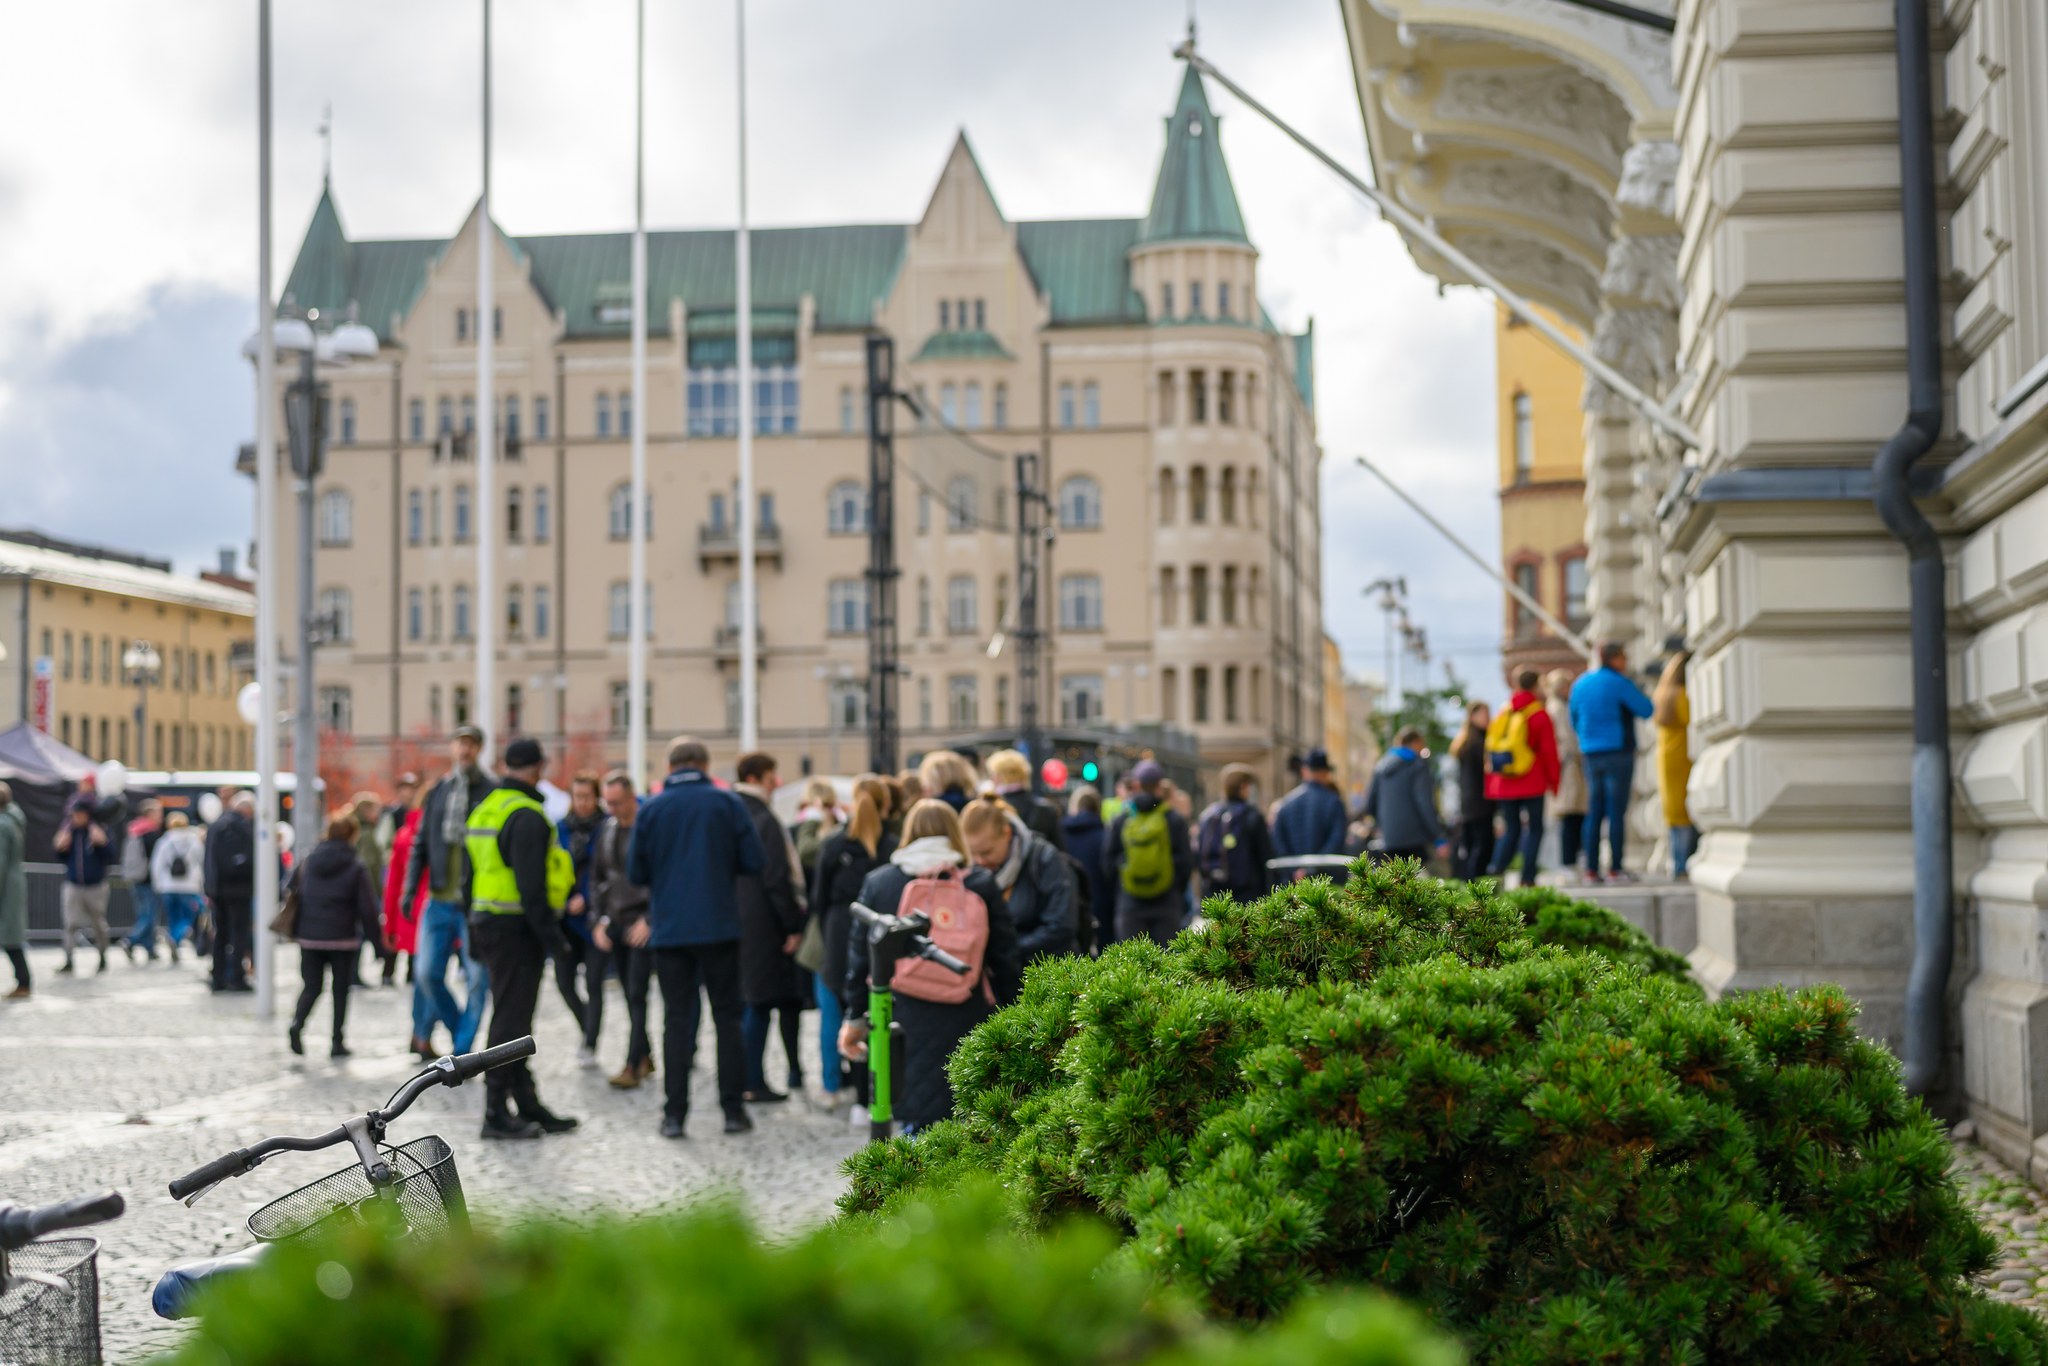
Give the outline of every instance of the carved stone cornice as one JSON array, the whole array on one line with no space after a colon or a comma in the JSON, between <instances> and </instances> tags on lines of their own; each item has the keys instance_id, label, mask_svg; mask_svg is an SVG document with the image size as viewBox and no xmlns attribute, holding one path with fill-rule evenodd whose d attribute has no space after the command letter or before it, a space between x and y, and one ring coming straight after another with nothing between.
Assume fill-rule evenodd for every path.
<instances>
[{"instance_id":1,"label":"carved stone cornice","mask_svg":"<svg viewBox=\"0 0 2048 1366\"><path fill-rule=\"evenodd\" d=\"M1677 103L1669 35L1558 0L1369 0L1377 11L1401 24L1406 42L1435 37L1449 42L1485 40L1536 53L1571 64L1614 91L1625 101L1635 121L1666 124ZM1650 6L1669 11L1669 0L1650 0Z\"/></svg>"},{"instance_id":2,"label":"carved stone cornice","mask_svg":"<svg viewBox=\"0 0 2048 1366\"><path fill-rule=\"evenodd\" d=\"M1675 142L1662 139L1645 139L1629 146L1623 160L1623 170L1616 192L1616 199L1622 206L1648 213L1667 220L1675 220L1675 182L1681 152Z\"/></svg>"},{"instance_id":3,"label":"carved stone cornice","mask_svg":"<svg viewBox=\"0 0 2048 1366\"><path fill-rule=\"evenodd\" d=\"M1561 250L1533 238L1496 231L1472 230L1458 233L1453 239L1457 246L1516 290L1558 309L1575 325L1587 329L1599 312L1598 278L1581 262Z\"/></svg>"},{"instance_id":4,"label":"carved stone cornice","mask_svg":"<svg viewBox=\"0 0 2048 1366\"><path fill-rule=\"evenodd\" d=\"M1574 151L1618 180L1623 170L1629 127L1628 111L1610 90L1571 67L1539 66L1453 68L1444 72L1431 113L1445 121L1495 126L1534 134Z\"/></svg>"},{"instance_id":5,"label":"carved stone cornice","mask_svg":"<svg viewBox=\"0 0 2048 1366\"><path fill-rule=\"evenodd\" d=\"M1612 230L1613 212L1605 198L1555 166L1524 159L1488 158L1453 161L1443 182L1442 197L1444 204L1539 222L1584 245L1597 255L1605 248Z\"/></svg>"},{"instance_id":6,"label":"carved stone cornice","mask_svg":"<svg viewBox=\"0 0 2048 1366\"><path fill-rule=\"evenodd\" d=\"M1677 271L1681 236L1675 234L1627 235L1617 237L1609 246L1601 283L1602 292L1614 301L1661 307L1675 314L1683 298Z\"/></svg>"}]
</instances>

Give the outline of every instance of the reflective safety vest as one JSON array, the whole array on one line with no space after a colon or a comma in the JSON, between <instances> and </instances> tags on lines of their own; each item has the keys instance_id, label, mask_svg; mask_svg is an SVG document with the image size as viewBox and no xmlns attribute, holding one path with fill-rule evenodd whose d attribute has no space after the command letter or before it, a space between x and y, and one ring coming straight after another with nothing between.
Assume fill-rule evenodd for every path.
<instances>
[{"instance_id":1,"label":"reflective safety vest","mask_svg":"<svg viewBox=\"0 0 2048 1366\"><path fill-rule=\"evenodd\" d=\"M511 787L499 787L488 793L472 812L467 826L465 845L472 872L471 909L488 914L515 915L524 911L514 873L500 852L499 838L507 821L518 810L531 810L546 821L545 810L539 801ZM567 850L550 839L547 858L547 892L550 908L558 914L565 909L575 883L574 863Z\"/></svg>"}]
</instances>

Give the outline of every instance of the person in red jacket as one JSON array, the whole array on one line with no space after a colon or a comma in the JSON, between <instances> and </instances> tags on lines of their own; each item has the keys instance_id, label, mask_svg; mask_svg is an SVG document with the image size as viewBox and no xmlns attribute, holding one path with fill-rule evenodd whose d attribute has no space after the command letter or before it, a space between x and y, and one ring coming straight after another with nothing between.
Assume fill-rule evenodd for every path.
<instances>
[{"instance_id":1,"label":"person in red jacket","mask_svg":"<svg viewBox=\"0 0 2048 1366\"><path fill-rule=\"evenodd\" d=\"M386 944L394 955L407 955L407 981L412 979L413 959L417 951L417 929L428 896L423 881L416 888L408 904L404 896L405 873L412 847L418 838L422 817L419 802L416 798L397 827L392 843L383 892L383 926ZM410 1048L415 1056L431 1059L434 1055L430 1039L422 1035L417 1005ZM425 1032L430 1035L432 1026L429 1021Z\"/></svg>"},{"instance_id":2,"label":"person in red jacket","mask_svg":"<svg viewBox=\"0 0 2048 1366\"><path fill-rule=\"evenodd\" d=\"M1495 803L1504 825L1490 872L1497 878L1503 878L1519 847L1522 854L1521 886L1536 885L1545 796L1558 790L1560 770L1555 734L1538 688L1540 677L1536 670L1523 668L1515 675L1516 690L1505 708L1495 717L1487 736L1485 796Z\"/></svg>"}]
</instances>

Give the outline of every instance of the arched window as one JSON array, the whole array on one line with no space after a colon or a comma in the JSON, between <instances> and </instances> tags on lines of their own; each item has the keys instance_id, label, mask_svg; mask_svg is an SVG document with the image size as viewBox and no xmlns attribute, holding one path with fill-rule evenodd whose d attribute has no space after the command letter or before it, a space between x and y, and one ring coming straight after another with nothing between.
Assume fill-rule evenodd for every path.
<instances>
[{"instance_id":1,"label":"arched window","mask_svg":"<svg viewBox=\"0 0 2048 1366\"><path fill-rule=\"evenodd\" d=\"M408 435L410 440L416 443L425 440L425 409L424 400L418 397L413 397L408 402Z\"/></svg>"},{"instance_id":2,"label":"arched window","mask_svg":"<svg viewBox=\"0 0 2048 1366\"><path fill-rule=\"evenodd\" d=\"M1188 482L1188 516L1191 524L1202 524L1208 520L1208 484L1206 468L1197 465L1190 468Z\"/></svg>"},{"instance_id":3,"label":"arched window","mask_svg":"<svg viewBox=\"0 0 2048 1366\"><path fill-rule=\"evenodd\" d=\"M629 581L619 580L610 584L608 591L608 609L607 616L608 634L611 639L625 639L629 634L631 622L631 595ZM644 613L644 632L650 639L653 635L654 611L650 584L643 588L645 606Z\"/></svg>"},{"instance_id":4,"label":"arched window","mask_svg":"<svg viewBox=\"0 0 2048 1366\"><path fill-rule=\"evenodd\" d=\"M347 491L340 489L328 489L321 494L318 506L318 541L320 545L332 547L349 545L352 540L352 497Z\"/></svg>"},{"instance_id":5,"label":"arched window","mask_svg":"<svg viewBox=\"0 0 2048 1366\"><path fill-rule=\"evenodd\" d=\"M453 399L444 395L436 399L436 435L448 435L454 431L454 414Z\"/></svg>"},{"instance_id":6,"label":"arched window","mask_svg":"<svg viewBox=\"0 0 2048 1366\"><path fill-rule=\"evenodd\" d=\"M1226 525L1234 525L1237 520L1237 473L1235 467L1225 466L1219 471L1218 496L1220 521Z\"/></svg>"},{"instance_id":7,"label":"arched window","mask_svg":"<svg viewBox=\"0 0 2048 1366\"><path fill-rule=\"evenodd\" d=\"M1208 625L1210 619L1210 589L1208 569L1203 565L1194 565L1189 569L1189 588L1190 624L1198 626Z\"/></svg>"},{"instance_id":8,"label":"arched window","mask_svg":"<svg viewBox=\"0 0 2048 1366\"><path fill-rule=\"evenodd\" d=\"M966 532L974 529L976 518L976 492L973 478L964 475L956 477L949 482L947 494L947 508L948 530L954 532Z\"/></svg>"},{"instance_id":9,"label":"arched window","mask_svg":"<svg viewBox=\"0 0 2048 1366\"><path fill-rule=\"evenodd\" d=\"M1100 631L1104 624L1102 581L1096 574L1071 574L1061 576L1059 584L1059 620L1061 629L1072 631Z\"/></svg>"},{"instance_id":10,"label":"arched window","mask_svg":"<svg viewBox=\"0 0 2048 1366\"><path fill-rule=\"evenodd\" d=\"M406 625L406 633L408 641L417 642L424 638L425 628L425 617L424 594L420 588L412 587L407 590Z\"/></svg>"},{"instance_id":11,"label":"arched window","mask_svg":"<svg viewBox=\"0 0 2048 1366\"><path fill-rule=\"evenodd\" d=\"M1523 640L1536 636L1540 628L1538 618L1519 599L1510 599L1512 639ZM1540 601L1539 567L1534 561L1524 561L1513 566L1512 575L1515 584L1527 597Z\"/></svg>"},{"instance_id":12,"label":"arched window","mask_svg":"<svg viewBox=\"0 0 2048 1366\"><path fill-rule=\"evenodd\" d=\"M550 434L550 406L548 398L543 395L536 395L533 401L533 434L536 439L546 439Z\"/></svg>"},{"instance_id":13,"label":"arched window","mask_svg":"<svg viewBox=\"0 0 2048 1366\"><path fill-rule=\"evenodd\" d=\"M452 591L452 639L465 642L472 637L470 588L466 585L457 584Z\"/></svg>"},{"instance_id":14,"label":"arched window","mask_svg":"<svg viewBox=\"0 0 2048 1366\"><path fill-rule=\"evenodd\" d=\"M831 580L828 585L828 633L835 635L858 635L867 629L867 595L865 583L861 579L844 578Z\"/></svg>"},{"instance_id":15,"label":"arched window","mask_svg":"<svg viewBox=\"0 0 2048 1366\"><path fill-rule=\"evenodd\" d=\"M1062 530L1099 530L1102 517L1101 488L1094 479L1076 474L1061 483L1058 496L1059 519Z\"/></svg>"},{"instance_id":16,"label":"arched window","mask_svg":"<svg viewBox=\"0 0 2048 1366\"><path fill-rule=\"evenodd\" d=\"M1250 566L1247 572L1246 607L1248 624L1254 627L1259 626L1261 613L1261 595L1260 572L1258 566Z\"/></svg>"},{"instance_id":17,"label":"arched window","mask_svg":"<svg viewBox=\"0 0 2048 1366\"><path fill-rule=\"evenodd\" d=\"M325 622L327 629L324 639L327 643L346 644L352 642L352 606L350 590L345 587L331 587L320 590L316 605L316 612Z\"/></svg>"},{"instance_id":18,"label":"arched window","mask_svg":"<svg viewBox=\"0 0 2048 1366\"><path fill-rule=\"evenodd\" d=\"M1092 380L1084 382L1082 390L1081 426L1092 429L1100 427L1100 395L1098 383Z\"/></svg>"},{"instance_id":19,"label":"arched window","mask_svg":"<svg viewBox=\"0 0 2048 1366\"><path fill-rule=\"evenodd\" d=\"M595 435L604 438L611 436L611 402L609 394L600 391L594 398L594 425Z\"/></svg>"},{"instance_id":20,"label":"arched window","mask_svg":"<svg viewBox=\"0 0 2048 1366\"><path fill-rule=\"evenodd\" d=\"M848 479L833 485L828 495L828 533L838 535L855 535L864 534L869 531L866 492L861 484Z\"/></svg>"},{"instance_id":21,"label":"arched window","mask_svg":"<svg viewBox=\"0 0 2048 1366\"><path fill-rule=\"evenodd\" d=\"M465 435L475 433L475 400L473 395L463 395L460 401L461 421L461 430Z\"/></svg>"},{"instance_id":22,"label":"arched window","mask_svg":"<svg viewBox=\"0 0 2048 1366\"><path fill-rule=\"evenodd\" d=\"M1236 625L1238 618L1238 567L1234 565L1225 565L1221 572L1221 620L1224 625Z\"/></svg>"},{"instance_id":23,"label":"arched window","mask_svg":"<svg viewBox=\"0 0 2048 1366\"><path fill-rule=\"evenodd\" d=\"M353 444L356 440L356 405L353 398L343 398L339 404L339 423L340 427L339 440L341 444Z\"/></svg>"},{"instance_id":24,"label":"arched window","mask_svg":"<svg viewBox=\"0 0 2048 1366\"><path fill-rule=\"evenodd\" d=\"M443 637L443 618L441 588L437 585L429 588L429 638L438 643Z\"/></svg>"},{"instance_id":25,"label":"arched window","mask_svg":"<svg viewBox=\"0 0 2048 1366\"><path fill-rule=\"evenodd\" d=\"M452 523L453 539L457 544L470 542L471 536L471 507L469 486L465 484L456 484L453 490L453 504Z\"/></svg>"},{"instance_id":26,"label":"arched window","mask_svg":"<svg viewBox=\"0 0 2048 1366\"><path fill-rule=\"evenodd\" d=\"M622 541L631 538L631 522L632 488L630 483L620 483L611 490L608 503L608 534L610 539ZM646 535L652 540L653 530L651 490L647 496L645 515Z\"/></svg>"},{"instance_id":27,"label":"arched window","mask_svg":"<svg viewBox=\"0 0 2048 1366\"><path fill-rule=\"evenodd\" d=\"M1586 556L1582 553L1576 553L1561 559L1564 618L1567 624L1577 629L1583 627L1588 619L1588 595L1589 581Z\"/></svg>"}]
</instances>

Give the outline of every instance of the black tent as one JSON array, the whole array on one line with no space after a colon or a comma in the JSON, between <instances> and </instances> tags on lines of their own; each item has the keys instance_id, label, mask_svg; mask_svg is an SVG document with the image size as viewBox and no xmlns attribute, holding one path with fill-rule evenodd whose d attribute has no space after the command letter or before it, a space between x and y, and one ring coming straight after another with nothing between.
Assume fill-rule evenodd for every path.
<instances>
[{"instance_id":1,"label":"black tent","mask_svg":"<svg viewBox=\"0 0 2048 1366\"><path fill-rule=\"evenodd\" d=\"M53 861L50 840L62 818L65 804L81 780L96 772L94 761L24 722L0 732L0 780L7 783L28 820L27 859L30 863Z\"/></svg>"}]
</instances>

